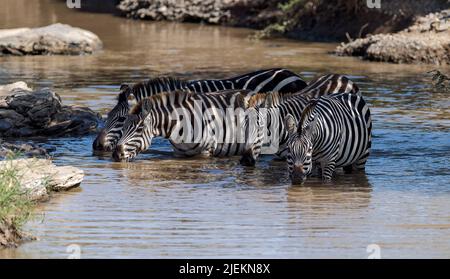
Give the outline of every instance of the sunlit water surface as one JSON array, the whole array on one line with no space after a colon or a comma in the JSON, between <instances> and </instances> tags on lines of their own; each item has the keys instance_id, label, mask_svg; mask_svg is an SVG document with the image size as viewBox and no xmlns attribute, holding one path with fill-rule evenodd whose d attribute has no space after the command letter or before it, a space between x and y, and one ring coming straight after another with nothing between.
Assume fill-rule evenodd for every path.
<instances>
[{"instance_id":1,"label":"sunlit water surface","mask_svg":"<svg viewBox=\"0 0 450 279\"><path fill-rule=\"evenodd\" d=\"M91 145L94 135L41 141L42 145L58 147L52 154L57 165L75 165L85 171L86 177L78 190L55 194L49 202L39 205L36 211L36 219L25 228L40 239L17 248L0 251L0 258L65 258L71 255L69 245L79 245L83 258L229 257L326 258L342 257L365 258L372 254L366 250L369 244L378 244L383 258L434 257L450 257L450 139L449 95L431 90L430 79L423 74L434 66L395 65L363 62L353 58L334 57L328 54L336 45L281 40L251 41L247 39L252 30L199 25L132 21L117 17L68 11L62 1L1 0L0 28L46 25L57 21L88 29L98 34L104 43L104 50L92 56L56 57L0 57L0 84L22 80L34 87L51 87L62 96L65 103L85 105L103 113L113 106L120 83L136 81L160 74L171 74L186 78L225 77L261 68L286 67L297 71L308 80L316 75L330 72L346 74L358 83L371 107L373 122L373 150L365 174L339 175L331 185L322 185L321 181L313 178L303 186L290 186L285 163L265 155L253 169L238 165L238 158L218 159L177 159L170 155L170 145L162 139L155 140L151 152L140 156L133 163L114 163L108 156L100 157L92 155ZM24 16L16 16L19 9Z\"/></svg>"}]
</instances>

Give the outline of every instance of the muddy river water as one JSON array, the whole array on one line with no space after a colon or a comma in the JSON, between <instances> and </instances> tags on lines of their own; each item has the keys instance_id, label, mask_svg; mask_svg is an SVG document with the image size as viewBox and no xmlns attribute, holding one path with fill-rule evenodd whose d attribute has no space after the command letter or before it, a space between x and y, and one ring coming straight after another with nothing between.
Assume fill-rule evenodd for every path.
<instances>
[{"instance_id":1,"label":"muddy river water","mask_svg":"<svg viewBox=\"0 0 450 279\"><path fill-rule=\"evenodd\" d=\"M330 185L324 185L317 179L312 179L302 186L292 186L288 179L285 162L273 160L272 156L264 156L254 169L238 165L238 158L218 159L180 159L171 157L168 141L156 139L151 149L158 151L140 155L136 161L129 163L115 163L108 157L93 156L91 146L94 135L40 141L43 146L57 146L53 154L56 164L77 166L85 171L86 177L78 190L55 194L51 200L38 206L35 219L26 225L26 229L40 239L16 248L0 251L0 258L67 258L79 249L82 258L249 257L303 258L311 257L330 258L340 257L365 258L378 253L384 258L433 257L450 257L450 100L448 94L432 91L429 78L423 74L434 66L397 65L364 62L354 58L336 57L328 54L337 44L302 42L280 39L265 41L250 41L251 30L192 24L160 23L129 20L108 15L84 13L67 9L63 1L1 0L0 28L47 25L58 21L93 31L104 41L104 50L92 56L55 57L0 57L0 84L22 80L34 87L51 87L62 96L65 103L85 105L103 113L113 106L118 87L123 82L137 81L160 74L171 74L186 78L225 77L261 68L284 67L297 71L308 81L316 75L330 72L346 74L358 84L371 107L373 123L373 151L367 165L366 174L341 175Z\"/></svg>"}]
</instances>

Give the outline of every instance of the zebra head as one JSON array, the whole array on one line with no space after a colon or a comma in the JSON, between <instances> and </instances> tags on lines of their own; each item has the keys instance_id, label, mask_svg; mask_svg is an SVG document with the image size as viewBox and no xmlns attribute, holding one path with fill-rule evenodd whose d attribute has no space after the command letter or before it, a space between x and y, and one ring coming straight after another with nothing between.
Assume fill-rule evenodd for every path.
<instances>
[{"instance_id":1,"label":"zebra head","mask_svg":"<svg viewBox=\"0 0 450 279\"><path fill-rule=\"evenodd\" d=\"M297 125L296 121L292 115L287 115L285 119L285 123L288 133L289 138L287 144L288 149L287 158L288 169L291 180L294 184L303 183L312 172L313 166L312 162L313 148L313 142L312 140L313 130L315 126L315 119L306 125Z\"/></svg>"},{"instance_id":2,"label":"zebra head","mask_svg":"<svg viewBox=\"0 0 450 279\"><path fill-rule=\"evenodd\" d=\"M121 86L117 105L108 113L104 129L100 132L96 138L93 143L93 151L111 151L114 149L117 142L121 136L122 127L128 113L129 109L128 98L131 92L130 86L126 84Z\"/></svg>"},{"instance_id":3,"label":"zebra head","mask_svg":"<svg viewBox=\"0 0 450 279\"><path fill-rule=\"evenodd\" d=\"M152 116L147 109L150 107L150 100L145 99L137 105L131 110L124 123L122 129L121 137L118 141L113 153L113 157L115 161L130 161L136 157L140 152L144 151L150 147L152 139L154 136L152 130Z\"/></svg>"}]
</instances>

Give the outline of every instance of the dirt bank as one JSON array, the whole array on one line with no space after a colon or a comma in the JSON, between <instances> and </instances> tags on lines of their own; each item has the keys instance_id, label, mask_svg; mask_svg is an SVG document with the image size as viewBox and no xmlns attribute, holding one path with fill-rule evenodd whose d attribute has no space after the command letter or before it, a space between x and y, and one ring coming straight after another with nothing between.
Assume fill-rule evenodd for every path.
<instances>
[{"instance_id":1,"label":"dirt bank","mask_svg":"<svg viewBox=\"0 0 450 279\"><path fill-rule=\"evenodd\" d=\"M273 0L254 0L250 1L244 0L187 0L183 1L163 0L122 0L118 7L122 15L138 19L187 21L215 23L261 29L268 28L268 33L278 33L292 38L325 41L344 41L347 37L356 38L371 34L397 32L410 26L417 16L423 16L433 12L437 12L450 7L450 2L446 0L435 0L423 1L407 0L401 1L381 0L381 8L369 8L365 0L352 1L344 0L283 0L279 1Z\"/></svg>"},{"instance_id":2,"label":"dirt bank","mask_svg":"<svg viewBox=\"0 0 450 279\"><path fill-rule=\"evenodd\" d=\"M74 167L66 166L55 166L50 159L23 158L25 159L7 159L0 162L0 248L5 247L15 247L22 242L33 238L27 234L22 232L21 228L31 216L34 205L38 202L48 200L52 192L59 191L65 191L79 186L83 179L84 175L83 170Z\"/></svg>"},{"instance_id":3,"label":"dirt bank","mask_svg":"<svg viewBox=\"0 0 450 279\"><path fill-rule=\"evenodd\" d=\"M433 13L426 16L417 18L411 26L400 32L391 34L382 34L372 35L343 44L337 48L335 53L339 55L354 56L358 56L367 60L400 63L420 63L435 64L439 65L444 64L450 64L450 10L445 10L438 13Z\"/></svg>"}]
</instances>

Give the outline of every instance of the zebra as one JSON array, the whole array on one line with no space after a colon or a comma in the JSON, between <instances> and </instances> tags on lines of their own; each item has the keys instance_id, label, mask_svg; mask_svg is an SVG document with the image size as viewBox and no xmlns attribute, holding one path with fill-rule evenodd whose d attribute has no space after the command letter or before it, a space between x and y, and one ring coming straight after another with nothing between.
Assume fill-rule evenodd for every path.
<instances>
[{"instance_id":1,"label":"zebra","mask_svg":"<svg viewBox=\"0 0 450 279\"><path fill-rule=\"evenodd\" d=\"M325 181L331 180L336 167L343 167L345 172L350 172L354 169L363 170L370 153L371 145L371 134L372 126L370 110L367 104L362 97L354 94L334 94L336 95L325 96L310 101L304 110L299 122L291 115L286 115L285 122L289 135L287 161L289 173L293 183L303 183L311 173L314 165L320 165L322 177Z\"/></svg>"},{"instance_id":2,"label":"zebra","mask_svg":"<svg viewBox=\"0 0 450 279\"><path fill-rule=\"evenodd\" d=\"M299 92L291 94L280 94L276 92L256 94L249 99L249 107L256 108L258 120L254 121L259 127L248 127L247 135L252 135L252 140L245 141L247 142L246 150L241 159L241 164L250 166L255 165L257 159L259 155L254 153L255 150L260 152L264 144L270 147L267 151L274 154L281 159L285 159L288 151L288 132L284 125L284 118L288 115L293 116L297 121L300 120L302 113L310 100L321 96L344 93L351 93L357 95L362 95L358 86L346 77L338 74L327 74L319 77L311 81L307 87ZM265 136L264 132L268 133Z\"/></svg>"},{"instance_id":3,"label":"zebra","mask_svg":"<svg viewBox=\"0 0 450 279\"><path fill-rule=\"evenodd\" d=\"M307 86L306 82L298 75L289 70L280 68L269 69L252 72L226 79L194 80L189 81L167 77L153 79L133 85L123 84L118 97L118 103L108 115L104 128L95 139L93 143L93 149L97 151L112 151L121 135L121 130L125 119L129 109L128 98L132 94L138 102L147 97L163 92L169 92L177 90L189 90L196 93L204 93L236 89L251 90L254 92L263 92L276 91L282 93L298 92Z\"/></svg>"},{"instance_id":4,"label":"zebra","mask_svg":"<svg viewBox=\"0 0 450 279\"><path fill-rule=\"evenodd\" d=\"M170 77L159 77L136 83L135 85L128 84L122 84L117 99L117 104L107 115L104 128L100 132L95 139L93 143L93 151L112 151L114 148L117 141L121 136L121 132L123 124L128 114L130 107L128 101L130 95L133 95L137 102L141 101L144 98L161 92L172 91L179 89L186 88L188 84L187 81L177 79Z\"/></svg>"},{"instance_id":5,"label":"zebra","mask_svg":"<svg viewBox=\"0 0 450 279\"><path fill-rule=\"evenodd\" d=\"M192 92L177 91L158 94L142 100L132 108L123 126L122 136L118 141L113 154L114 161L131 161L141 152L149 148L153 137L160 136L170 139L176 155L188 156L203 155L223 157L241 155L245 146L245 140L243 127L247 126L245 114L240 117L235 111L241 109L243 113L248 106L248 99L256 93L249 90L228 90L214 93L196 94ZM191 137L179 139L178 136L188 134L188 131L194 131ZM184 121L179 121L182 115ZM230 111L232 118L228 118Z\"/></svg>"},{"instance_id":6,"label":"zebra","mask_svg":"<svg viewBox=\"0 0 450 279\"><path fill-rule=\"evenodd\" d=\"M308 86L301 90L298 94L306 96L310 98L317 98L321 96L330 94L339 93L350 93L360 95L360 91L358 86L351 80L347 77L343 75L337 74L325 74L314 79L308 83Z\"/></svg>"}]
</instances>

